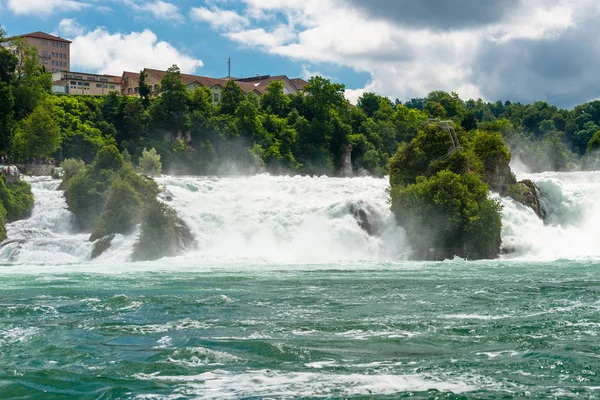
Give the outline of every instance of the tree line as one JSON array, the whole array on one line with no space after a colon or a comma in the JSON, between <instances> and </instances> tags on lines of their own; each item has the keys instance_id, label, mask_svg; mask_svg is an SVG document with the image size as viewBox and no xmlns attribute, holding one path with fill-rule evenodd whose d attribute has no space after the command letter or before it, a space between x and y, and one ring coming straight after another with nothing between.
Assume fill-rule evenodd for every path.
<instances>
[{"instance_id":1,"label":"tree line","mask_svg":"<svg viewBox=\"0 0 600 400\"><path fill-rule=\"evenodd\" d=\"M373 93L364 93L354 107L344 98L344 85L314 76L301 94L285 95L282 82L272 82L261 97L253 93L246 95L233 80L225 85L218 104L214 105L212 92L206 87L188 91L176 66L171 67L162 79L159 96L152 97L144 75L140 76L139 97L129 97L114 93L107 96L83 96L53 95L51 77L38 62L36 50L17 40L18 57L3 47L0 51L0 153L18 160L54 158L57 163L68 158L80 159L89 164L104 146L113 145L136 162L145 149L155 148L161 156L164 171L170 173L201 174L251 171L335 175L340 171L348 145L352 146L351 158L355 172L380 176L388 173L389 163L401 143L409 142L424 130L430 119L448 120L465 132L480 130L501 133L513 155L526 160L533 171L590 168L595 167L594 151L600 148L600 100L586 103L571 110L561 109L544 102L529 104L460 99L456 93L435 91L423 98L395 102Z\"/></svg>"}]
</instances>

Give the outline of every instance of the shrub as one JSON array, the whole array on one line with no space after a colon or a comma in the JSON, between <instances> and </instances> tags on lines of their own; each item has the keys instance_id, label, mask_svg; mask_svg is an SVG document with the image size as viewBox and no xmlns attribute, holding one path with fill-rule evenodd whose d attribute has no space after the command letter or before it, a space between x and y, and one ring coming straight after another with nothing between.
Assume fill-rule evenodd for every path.
<instances>
[{"instance_id":1,"label":"shrub","mask_svg":"<svg viewBox=\"0 0 600 400\"><path fill-rule=\"evenodd\" d=\"M95 228L89 240L95 240L114 233L125 234L130 233L139 221L143 202L138 192L125 180L116 177L109 189L107 199L104 205L102 212L95 223Z\"/></svg>"},{"instance_id":2,"label":"shrub","mask_svg":"<svg viewBox=\"0 0 600 400\"><path fill-rule=\"evenodd\" d=\"M103 147L98 153L93 162L92 167L94 172L98 173L104 170L119 170L123 166L124 162L123 157L115 145L109 145Z\"/></svg>"},{"instance_id":3,"label":"shrub","mask_svg":"<svg viewBox=\"0 0 600 400\"><path fill-rule=\"evenodd\" d=\"M8 222L10 222L28 217L31 213L34 206L34 197L32 193L30 184L24 181L19 181L7 184L5 184L4 180L0 178L0 198L3 208L6 212L5 217Z\"/></svg>"},{"instance_id":4,"label":"shrub","mask_svg":"<svg viewBox=\"0 0 600 400\"><path fill-rule=\"evenodd\" d=\"M177 254L179 250L179 235L177 225L177 214L172 208L161 202L154 200L148 204L144 213L141 229L140 236L134 248L133 261L146 261L159 259L163 257L173 256Z\"/></svg>"},{"instance_id":5,"label":"shrub","mask_svg":"<svg viewBox=\"0 0 600 400\"><path fill-rule=\"evenodd\" d=\"M85 164L82 160L78 159L65 159L61 164L63 171L62 177L65 182L69 180L81 170L85 168Z\"/></svg>"},{"instance_id":6,"label":"shrub","mask_svg":"<svg viewBox=\"0 0 600 400\"><path fill-rule=\"evenodd\" d=\"M399 186L393 187L391 191L392 209L400 224L406 229L408 238L418 258L423 259L451 258L455 255L471 259L494 258L499 254L501 222L500 207L498 202L488 198L489 188L477 174L458 174L448 171L442 171L429 178L419 177L416 183L403 187Z\"/></svg>"},{"instance_id":7,"label":"shrub","mask_svg":"<svg viewBox=\"0 0 600 400\"><path fill-rule=\"evenodd\" d=\"M139 167L142 173L151 176L156 176L160 175L162 170L161 157L154 148L149 150L143 149L142 156L139 160Z\"/></svg>"}]
</instances>

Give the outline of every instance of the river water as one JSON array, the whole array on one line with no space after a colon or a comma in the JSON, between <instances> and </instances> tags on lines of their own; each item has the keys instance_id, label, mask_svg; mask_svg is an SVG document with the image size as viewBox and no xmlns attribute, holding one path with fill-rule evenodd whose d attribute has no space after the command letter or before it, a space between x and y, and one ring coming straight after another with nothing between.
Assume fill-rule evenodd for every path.
<instances>
[{"instance_id":1,"label":"river water","mask_svg":"<svg viewBox=\"0 0 600 400\"><path fill-rule=\"evenodd\" d=\"M551 216L546 226L529 209L503 199L503 244L513 252L495 261L422 263L408 261L411 252L388 210L385 180L369 178L345 179L259 176L248 178L163 177L159 181L174 198L171 203L196 235L197 247L176 258L146 263L129 262L135 235L116 238L111 249L97 260L88 261L92 246L85 235L75 234L57 181L32 179L36 203L32 218L9 225L9 237L0 250L0 398L186 399L191 398L497 398L600 397L600 328L600 213L595 204L600 188L600 173L561 173L527 175L538 183ZM372 237L359 227L350 210L363 208L376 232Z\"/></svg>"}]
</instances>

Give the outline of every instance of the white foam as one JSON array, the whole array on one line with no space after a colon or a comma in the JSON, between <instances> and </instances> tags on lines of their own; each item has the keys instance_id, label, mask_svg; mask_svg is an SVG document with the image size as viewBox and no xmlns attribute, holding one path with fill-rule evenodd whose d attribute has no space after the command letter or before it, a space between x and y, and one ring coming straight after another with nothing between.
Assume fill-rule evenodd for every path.
<instances>
[{"instance_id":1,"label":"white foam","mask_svg":"<svg viewBox=\"0 0 600 400\"><path fill-rule=\"evenodd\" d=\"M342 397L366 395L392 395L403 392L420 392L434 389L442 392L462 393L477 390L478 386L469 383L456 380L444 379L423 375L401 375L379 374L366 375L360 374L338 374L303 372L284 372L268 370L259 370L236 373L220 370L216 370L197 375L187 376L164 376L159 373L153 374L137 374L133 378L146 380L167 382L178 385L185 385L187 393L206 399L228 399L265 396L269 398L276 397L305 397L328 396Z\"/></svg>"}]
</instances>

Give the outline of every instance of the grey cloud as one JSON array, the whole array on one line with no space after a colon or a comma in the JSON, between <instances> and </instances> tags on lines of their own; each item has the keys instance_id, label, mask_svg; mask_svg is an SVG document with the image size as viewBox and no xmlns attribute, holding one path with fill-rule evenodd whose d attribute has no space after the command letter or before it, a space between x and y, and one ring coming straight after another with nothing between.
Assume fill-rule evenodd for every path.
<instances>
[{"instance_id":1,"label":"grey cloud","mask_svg":"<svg viewBox=\"0 0 600 400\"><path fill-rule=\"evenodd\" d=\"M556 39L536 40L518 40L505 43L488 43L480 53L473 67L474 82L481 90L483 96L490 100L509 99L514 101L531 102L538 100L544 100L561 107L570 107L600 97L600 83L597 72L600 61L600 44L598 40L600 29L594 21L589 20L568 30Z\"/></svg>"},{"instance_id":2,"label":"grey cloud","mask_svg":"<svg viewBox=\"0 0 600 400\"><path fill-rule=\"evenodd\" d=\"M386 19L406 27L420 27L432 29L447 30L477 27L500 21L509 14L517 9L522 0L390 0L349 0L349 2L366 12L373 17Z\"/></svg>"}]
</instances>

